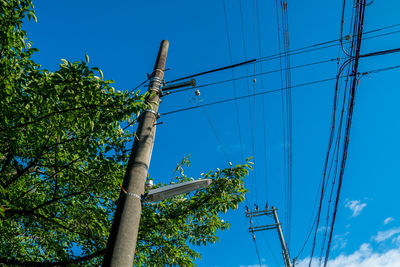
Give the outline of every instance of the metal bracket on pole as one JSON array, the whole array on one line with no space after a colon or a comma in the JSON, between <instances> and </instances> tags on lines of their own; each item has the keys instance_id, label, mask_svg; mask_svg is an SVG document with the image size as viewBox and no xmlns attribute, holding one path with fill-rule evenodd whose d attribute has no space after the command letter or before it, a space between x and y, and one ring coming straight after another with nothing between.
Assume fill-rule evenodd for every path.
<instances>
[{"instance_id":1,"label":"metal bracket on pole","mask_svg":"<svg viewBox=\"0 0 400 267\"><path fill-rule=\"evenodd\" d=\"M154 76L150 79L149 86L149 91L155 91L160 95L162 95L162 89L161 89L164 83L164 80L159 78L159 77ZM160 69L159 71L161 71Z\"/></svg>"},{"instance_id":2,"label":"metal bracket on pole","mask_svg":"<svg viewBox=\"0 0 400 267\"><path fill-rule=\"evenodd\" d=\"M147 112L149 112L155 115L156 119L159 119L161 117L159 113L154 111L150 109L147 109L145 110L139 115L138 120L139 120L141 116Z\"/></svg>"},{"instance_id":3,"label":"metal bracket on pole","mask_svg":"<svg viewBox=\"0 0 400 267\"><path fill-rule=\"evenodd\" d=\"M162 91L167 91L180 88L189 87L194 87L196 86L196 82L195 79L191 79L191 80L179 83L171 84L165 85L167 86L162 87Z\"/></svg>"},{"instance_id":4,"label":"metal bracket on pole","mask_svg":"<svg viewBox=\"0 0 400 267\"><path fill-rule=\"evenodd\" d=\"M136 198L140 200L141 201L142 201L142 197L141 197L138 195L134 193L127 192L126 194L127 196L131 196Z\"/></svg>"}]
</instances>

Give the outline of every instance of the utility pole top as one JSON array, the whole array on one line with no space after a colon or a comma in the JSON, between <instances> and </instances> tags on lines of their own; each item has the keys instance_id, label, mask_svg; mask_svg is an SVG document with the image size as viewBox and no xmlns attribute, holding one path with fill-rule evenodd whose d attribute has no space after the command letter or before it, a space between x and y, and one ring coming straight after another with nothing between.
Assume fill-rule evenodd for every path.
<instances>
[{"instance_id":1,"label":"utility pole top","mask_svg":"<svg viewBox=\"0 0 400 267\"><path fill-rule=\"evenodd\" d=\"M273 206L269 210L267 204L265 210L259 210L257 205L255 205L255 211L250 211L246 205L245 216L250 219L250 224L249 231L252 235L253 239L255 239L255 232L275 229L277 230L279 239L281 244L284 263L285 263L285 267L293 267L292 263L291 263L289 254L283 235L281 225L279 221L277 213L277 209ZM256 226L253 225L252 217L257 217L260 216L273 216L275 223L266 225Z\"/></svg>"}]
</instances>

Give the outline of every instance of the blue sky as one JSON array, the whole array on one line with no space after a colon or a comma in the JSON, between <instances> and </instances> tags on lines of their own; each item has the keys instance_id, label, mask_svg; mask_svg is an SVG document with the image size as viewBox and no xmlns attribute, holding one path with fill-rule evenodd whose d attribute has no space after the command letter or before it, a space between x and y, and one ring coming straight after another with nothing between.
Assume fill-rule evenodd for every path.
<instances>
[{"instance_id":1,"label":"blue sky","mask_svg":"<svg viewBox=\"0 0 400 267\"><path fill-rule=\"evenodd\" d=\"M240 0L225 1L232 58L230 58L224 14L223 1L76 1L55 1L44 0L34 2L38 23L31 22L24 24L29 37L40 51L34 58L47 69L56 69L62 57L70 61L83 60L85 53L89 55L91 66L102 68L105 78L115 80L115 89L126 90L134 88L151 72L161 39L167 39L170 43L165 80L170 80L191 74L259 57L259 41L262 57L278 53L278 46L275 1L258 0L258 9L254 8L256 1L242 1L243 14L244 42L240 14ZM246 156L253 156L252 141L254 137L256 169L245 182L250 192L238 210L224 215L224 220L231 222L230 230L219 233L220 243L200 248L202 259L197 261L198 266L254 266L258 264L253 241L248 231L249 222L244 215L244 205L258 203L261 207L267 201L278 208L280 217L285 228L284 180L281 99L281 93L272 93L254 98L237 101L239 115L233 102L167 115L159 120L165 123L158 127L149 174L157 181L168 183L176 163L185 156L191 155L192 165L187 171L190 176L199 177L200 173L213 169L227 167L227 161L240 164ZM400 211L398 207L398 189L400 185L400 172L398 151L400 151L399 96L398 69L362 77L358 88L345 175L332 248L330 266L400 266ZM293 197L290 255L295 258L303 245L317 194L327 146L331 121L334 81L292 89L293 131ZM340 38L341 1L288 1L290 47L294 49ZM195 105L234 97L235 89L238 96L247 95L249 90L258 92L281 88L279 73L257 77L255 84L251 79L200 88L201 96L197 98L192 90L165 97L160 107L161 113ZM400 2L395 0L375 0L365 10L365 31L400 23L398 13ZM337 61L292 70L292 85L336 77ZM278 266L283 265L276 231L256 234L262 262L266 266ZM338 46L330 48L292 56L291 66L338 58ZM365 53L400 47L400 33L363 41L361 51ZM361 72L398 64L400 57L395 54L377 57L361 59L359 68ZM196 78L198 85L232 78L231 70ZM279 60L271 60L255 66L256 72L280 69ZM254 73L254 65L234 69L233 75L237 77ZM310 253L309 242L299 260L299 266L304 266ZM259 16L260 35L258 35L255 11ZM350 17L345 18L346 31L350 23ZM256 223L263 224L271 221L259 219ZM266 128L266 146L264 146L264 124ZM384 32L400 30L399 26ZM255 130L251 132L251 120Z\"/></svg>"}]
</instances>

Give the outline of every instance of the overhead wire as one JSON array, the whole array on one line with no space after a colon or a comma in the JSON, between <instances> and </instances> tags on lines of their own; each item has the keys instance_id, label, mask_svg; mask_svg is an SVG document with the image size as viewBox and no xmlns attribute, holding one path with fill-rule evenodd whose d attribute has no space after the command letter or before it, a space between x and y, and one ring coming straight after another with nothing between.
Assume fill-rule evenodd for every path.
<instances>
[{"instance_id":1,"label":"overhead wire","mask_svg":"<svg viewBox=\"0 0 400 267\"><path fill-rule=\"evenodd\" d=\"M228 98L230 99L225 99L200 105L184 108L170 111L159 114L162 116L173 114L200 108L203 106L207 106L225 103L230 102L235 100L235 98ZM279 92L286 89L284 88L277 88L279 89L275 89L257 93L248 95L240 96L236 98L238 100L256 96L264 94L268 94L278 92ZM323 79L309 82L301 84L293 85L292 88L303 87L310 85L336 80L337 78L338 77L333 77L331 78ZM372 70L361 73L358 74L363 75L364 75L376 73L400 68L400 64L395 66L377 69ZM349 76L353 76L354 74L349 75ZM347 77L347 76L343 76L343 77Z\"/></svg>"},{"instance_id":2,"label":"overhead wire","mask_svg":"<svg viewBox=\"0 0 400 267\"><path fill-rule=\"evenodd\" d=\"M328 148L323 175L323 182L321 188L321 195L318 212L316 217L317 223L314 232L314 236L311 254L309 262L309 266L311 266L316 240L316 235L318 230L320 214L323 203L323 197L325 193L327 184L331 173L331 168L333 165L333 159L336 153L336 165L333 177L329 200L327 204L326 223L324 234L322 241L320 259L319 257L320 266L322 263L322 255L325 248L324 267L328 262L337 210L343 178L345 163L346 163L348 144L353 112L354 103L358 77L358 62L360 57L360 53L365 5L365 0L357 0L356 6L353 8L352 17L353 37L355 35L357 36L351 40L350 54L342 46L342 50L349 55L349 59L343 64L338 72L335 89L333 116L331 129ZM336 104L338 100L338 85L341 74L346 67L347 69L347 75L351 81L351 85L348 91L347 79L343 95L341 114L338 129L335 129ZM342 156L340 162L340 171L337 186L335 186L339 162L338 158L339 154L339 143L341 139L342 127L344 120L346 125L344 129L345 138L341 145ZM335 188L336 188L335 204L332 219L330 219L330 208ZM330 151L333 140L335 137L335 148L332 157L330 157ZM326 244L326 239L329 220L330 220L329 235L329 238ZM326 173L329 160L330 164L328 175ZM341 36L343 31L343 24L341 21ZM347 107L346 117L344 117L345 109L345 104ZM342 15L343 17L345 8L343 7ZM344 0L343 5L346 5Z\"/></svg>"},{"instance_id":3,"label":"overhead wire","mask_svg":"<svg viewBox=\"0 0 400 267\"><path fill-rule=\"evenodd\" d=\"M197 109L203 106L207 106L230 102L241 99L257 96L270 93L279 92L286 89L287 88L278 88L280 89L275 89L252 94L248 95L240 96L236 98L230 98L204 104L185 108L170 111L160 114L163 116L190 110L195 109ZM335 80L337 78L335 77L333 78L329 78L310 82L296 85L293 85L292 88L301 87L319 83Z\"/></svg>"},{"instance_id":4,"label":"overhead wire","mask_svg":"<svg viewBox=\"0 0 400 267\"><path fill-rule=\"evenodd\" d=\"M249 64L254 64L258 63L258 60L264 61L278 59L284 54L278 53L279 54L274 54L267 56L262 57L258 59L253 59L242 62L235 64L222 67L189 75L165 82L167 84L187 79L201 76L209 74L216 72L223 71L232 68L240 67ZM296 55L316 51L322 49L333 47L341 45L335 42L340 41L340 39L336 39L332 40L314 44L307 46L291 50L287 53L290 55ZM364 35L385 30L390 28L399 27L400 24L394 24L365 32ZM363 40L372 39L389 35L400 33L400 30L396 30L391 32L375 35L368 37L364 37ZM330 44L334 43L333 45L323 46L323 45ZM137 87L138 89L142 84ZM313 47L315 49L309 49ZM322 46L324 47L318 47Z\"/></svg>"},{"instance_id":5,"label":"overhead wire","mask_svg":"<svg viewBox=\"0 0 400 267\"><path fill-rule=\"evenodd\" d=\"M344 172L347 158L347 154L349 143L350 134L353 114L356 92L358 81L357 77L355 74L352 78L351 90L348 105L348 110L346 119L345 136L342 155L341 162L339 177L334 208L331 226L326 252L325 256L324 265L326 267L329 258L332 239L336 218L342 185ZM357 38L355 42L355 57L354 64L352 69L352 73L356 74L358 71L358 66L360 55L364 21L366 0L359 0L357 5L358 9L357 15L358 15L357 26L355 22L355 28L357 28Z\"/></svg>"},{"instance_id":6,"label":"overhead wire","mask_svg":"<svg viewBox=\"0 0 400 267\"><path fill-rule=\"evenodd\" d=\"M335 170L334 174L332 178L332 182L329 199L327 204L326 219L326 223L322 240L322 243L319 261L321 266L323 254L325 247L327 235L329 228L331 201L336 182L337 176L338 161L339 153L339 143L341 139L343 122L344 110L344 106L346 102L346 97L349 79L346 78L345 82L343 95L342 108L340 114L339 126L337 128L335 147L332 154L331 159L328 175L326 175L326 166L325 168L323 178L325 183L325 187L321 189L321 194L320 207L322 204L323 198L328 186L328 181L329 181L334 158L336 153ZM339 80L338 80L335 88L335 92L334 103L338 102L338 96L340 95L342 79L338 78L340 79L340 84L338 84ZM348 50L353 54L354 42L354 37L351 42L348 42L348 48L344 50L343 44L341 44L341 48L344 52ZM352 54L350 57L341 67L338 71L338 73L342 71L347 65L351 64L354 57ZM350 25L356 25L358 17L353 14L356 12L352 12L351 15ZM333 113L333 126L330 134L334 134L335 128L335 121L336 113ZM329 147L327 153L326 164L329 160L329 155L331 147ZM347 77L350 75L351 69L349 66L347 69ZM342 9L342 17L344 17L344 6ZM342 37L343 26L341 23L341 35ZM318 213L318 218L320 217L321 211L320 209ZM336 112L336 103L333 108ZM343 1L343 5L345 5L345 1ZM319 226L319 219L318 224Z\"/></svg>"},{"instance_id":7,"label":"overhead wire","mask_svg":"<svg viewBox=\"0 0 400 267\"><path fill-rule=\"evenodd\" d=\"M316 210L318 201L318 194L317 192L316 196L316 197L311 214L309 223L308 224L308 229L306 233L306 237L302 246L300 250L294 260L298 259L304 250L308 242L312 232L316 224L317 218L315 215ZM340 65L341 51L341 47L340 46L338 50L337 65L337 70L336 72L338 73L341 66ZM321 176L321 179L316 191L319 192L323 182L323 176ZM322 256L322 251L321 254Z\"/></svg>"},{"instance_id":8,"label":"overhead wire","mask_svg":"<svg viewBox=\"0 0 400 267\"><path fill-rule=\"evenodd\" d=\"M206 108L207 107L201 107L201 109L206 118L209 125L216 139L220 149L224 156L227 162L231 161L230 160L229 156L221 139L213 122L212 121L211 117L208 112ZM192 103L192 100L188 97L187 97L189 102Z\"/></svg>"},{"instance_id":9,"label":"overhead wire","mask_svg":"<svg viewBox=\"0 0 400 267\"><path fill-rule=\"evenodd\" d=\"M342 15L340 35L340 44L343 52L347 55L349 55L349 59L344 63L342 65L338 72L336 83L335 90L334 102L330 135L327 154L326 155L323 174L322 178L322 182L319 205L318 211L316 216L317 218L317 223L315 229L309 265L310 267L312 262L316 243L316 238L319 227L319 223L327 184L329 178L326 174L328 164L330 156L331 147L335 133L335 129L336 123L335 124L336 112L336 104L338 100L338 91L339 87L338 85L342 71L344 70L347 65L351 64L354 58L353 54L354 50L354 37L351 42L350 54L344 49L342 40L343 36L343 27L345 8L345 0L343 0ZM322 257L325 245L328 228L327 230L327 226L324 230L324 235L322 241L320 259L319 257L320 266L322 262ZM341 111L341 117L339 125L339 131L337 131L336 142L339 142L341 133L341 129L343 121L344 105ZM336 174L333 178L333 180L330 197L331 198L335 185L336 179ZM351 25L356 25L358 17L355 17L353 22L353 17L354 11L352 13ZM329 222L330 201L328 203L326 221ZM343 106L346 102L347 81L346 83L345 90L343 95L344 99L343 102ZM350 68L347 69L349 75ZM336 151L334 149L334 154ZM333 154L332 158L335 156Z\"/></svg>"},{"instance_id":10,"label":"overhead wire","mask_svg":"<svg viewBox=\"0 0 400 267\"><path fill-rule=\"evenodd\" d=\"M257 162L258 160L256 156L255 147L255 137L254 139L256 124L254 123L251 134L252 136L252 148L251 146L254 165L253 173L254 171L254 177L255 195L256 203L258 203L257 176L257 171L258 167ZM257 14L256 0L253 0L253 19L254 33L253 38L254 52L254 57L256 57L257 53L257 43L257 27L256 12ZM253 103L251 106L251 102L249 97L249 108L250 116L252 116L253 123L256 121L256 100L257 99L253 98ZM257 93L256 92L256 64L254 64L253 67L253 84L252 82L253 94Z\"/></svg>"},{"instance_id":11,"label":"overhead wire","mask_svg":"<svg viewBox=\"0 0 400 267\"><path fill-rule=\"evenodd\" d=\"M280 2L280 15L282 28L283 50L283 60L286 71L284 71L284 79L281 78L281 83L285 82L286 90L282 93L285 97L282 96L283 119L282 123L283 123L284 162L285 178L285 208L286 234L288 246L290 249L291 223L291 213L292 191L292 175L291 170L292 162L291 164L292 156L292 130L291 89L290 54L289 56L290 47L288 22L287 1L284 0ZM279 16L277 11L277 18L278 36L280 36L279 20ZM279 49L281 49L280 37L278 40ZM276 7L278 10L278 5L276 0ZM282 65L281 58L279 63Z\"/></svg>"},{"instance_id":12,"label":"overhead wire","mask_svg":"<svg viewBox=\"0 0 400 267\"><path fill-rule=\"evenodd\" d=\"M267 155L267 149L266 124L267 124L265 116L265 98L264 100L265 95L263 95L262 98L262 110L263 132L264 162L265 190L265 194L266 202L268 202L268 174ZM259 11L258 0L256 0L256 16L257 22L258 44L258 51L259 57L260 59L262 54L261 37L260 30ZM261 86L262 92L264 89L264 76L261 76ZM263 70L262 62L260 60L259 64L261 74Z\"/></svg>"},{"instance_id":13,"label":"overhead wire","mask_svg":"<svg viewBox=\"0 0 400 267\"><path fill-rule=\"evenodd\" d=\"M245 39L244 17L243 13L242 0L239 0L240 14L240 19L242 35L242 44L244 59L247 60L246 37ZM251 141L253 154L254 154L254 148L253 150L254 144L254 137L253 132L254 134L253 117L251 111L251 100L252 99L248 98L249 117ZM249 72L248 69L248 65L245 66L246 74L246 83L248 95L252 94L251 93L251 90L249 84L248 78L250 78ZM246 203L249 204L248 202L248 198L246 198ZM240 78L236 78L237 80L242 78L241 76Z\"/></svg>"},{"instance_id":14,"label":"overhead wire","mask_svg":"<svg viewBox=\"0 0 400 267\"><path fill-rule=\"evenodd\" d=\"M287 190L288 186L287 178L288 172L286 161L287 157L287 139L286 135L287 133L285 119L287 110L285 110L285 93L283 89L281 92L281 104L282 126L282 132L283 152L282 157L283 155L284 184L284 188L285 210L285 214L286 228L288 225L288 219L287 215L288 210L287 205L288 194ZM287 88L284 84L285 79L284 78L284 74L287 70L286 64L283 68L282 57L286 55L287 51L283 48L284 52L282 54L281 35L279 9L278 0L275 0L276 12L277 37L278 41L278 54L280 70L280 82L282 87ZM262 59L264 60L270 60L274 59L274 55L269 57ZM283 35L283 29L282 32ZM282 1L281 4L282 6ZM287 230L286 233L287 235Z\"/></svg>"},{"instance_id":15,"label":"overhead wire","mask_svg":"<svg viewBox=\"0 0 400 267\"><path fill-rule=\"evenodd\" d=\"M326 185L326 171L327 171L330 154L330 152L334 137L336 121L336 109L338 94L338 88L339 90L338 84L343 71L348 64L350 63L351 59L350 59L343 63L339 70L336 78L335 91L333 106L333 110L331 122L331 126L329 139L328 144L328 149L326 154L322 177L321 178L322 183L320 197L319 201L319 205L316 216L316 226L314 230L314 234L313 239L309 264L309 267L311 266L314 253L317 239L317 235L322 208Z\"/></svg>"},{"instance_id":16,"label":"overhead wire","mask_svg":"<svg viewBox=\"0 0 400 267\"><path fill-rule=\"evenodd\" d=\"M255 249L257 256L259 264L260 267L262 267L262 265L259 251L256 239L254 233L253 234L253 240L255 245Z\"/></svg>"},{"instance_id":17,"label":"overhead wire","mask_svg":"<svg viewBox=\"0 0 400 267\"><path fill-rule=\"evenodd\" d=\"M275 262L276 266L280 267L278 266L280 266L278 259L277 261L277 258L274 253L270 244L264 234L263 232L262 235L262 236L265 241L267 245L267 247L269 251Z\"/></svg>"},{"instance_id":18,"label":"overhead wire","mask_svg":"<svg viewBox=\"0 0 400 267\"><path fill-rule=\"evenodd\" d=\"M252 75L249 75L237 77L233 79L232 78L218 81L199 85L196 85L196 89L210 86L229 82L233 80L237 80L246 79L253 77L254 77L253 73ZM330 59L319 61L304 64L291 67L289 68L291 69L295 69L307 67L315 65L322 64L334 61L337 61L337 58L334 58ZM286 70L287 69L283 68L281 69L276 69L255 74L256 77L279 72ZM169 91L169 95L170 94L187 91L189 90L193 90L193 88L182 88L184 89L172 90L174 91ZM249 93L250 95L250 90Z\"/></svg>"},{"instance_id":19,"label":"overhead wire","mask_svg":"<svg viewBox=\"0 0 400 267\"><path fill-rule=\"evenodd\" d=\"M233 64L232 53L231 42L230 38L228 22L227 12L225 0L222 0L223 4L223 8L224 12L226 36L227 38L229 56L231 65ZM237 124L239 139L240 145L241 157L243 160L243 149L242 138L240 120L239 115L240 115L237 101L235 101L236 120ZM232 72L232 80L234 91L234 96L236 99L237 95L237 91L236 84L234 78L234 72L233 68L231 68Z\"/></svg>"}]
</instances>

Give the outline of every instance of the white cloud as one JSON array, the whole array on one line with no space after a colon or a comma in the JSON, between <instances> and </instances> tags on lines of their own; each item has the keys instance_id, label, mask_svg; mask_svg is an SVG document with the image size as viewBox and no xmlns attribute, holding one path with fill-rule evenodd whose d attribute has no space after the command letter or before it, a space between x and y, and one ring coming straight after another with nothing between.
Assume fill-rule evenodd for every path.
<instances>
[{"instance_id":1,"label":"white cloud","mask_svg":"<svg viewBox=\"0 0 400 267\"><path fill-rule=\"evenodd\" d=\"M347 236L348 236L350 232L346 232L346 233L342 235L338 235L338 234L333 236L333 243L332 248L333 250L338 249L344 249L346 247L347 243Z\"/></svg>"},{"instance_id":2,"label":"white cloud","mask_svg":"<svg viewBox=\"0 0 400 267\"><path fill-rule=\"evenodd\" d=\"M391 267L400 266L400 249L399 247L388 250L381 253L373 251L369 243L365 243L360 246L360 248L349 255L341 254L335 258L329 260L327 266L330 267L357 267L361 266L372 267ZM309 258L299 261L297 267L307 267L309 262ZM319 259L314 259L312 266L319 266Z\"/></svg>"},{"instance_id":3,"label":"white cloud","mask_svg":"<svg viewBox=\"0 0 400 267\"><path fill-rule=\"evenodd\" d=\"M391 222L392 221L394 221L394 218L393 217L389 217L385 219L383 223L385 224L383 225L385 225Z\"/></svg>"},{"instance_id":4,"label":"white cloud","mask_svg":"<svg viewBox=\"0 0 400 267\"><path fill-rule=\"evenodd\" d=\"M396 227L398 228L394 228L384 231L379 231L376 236L373 237L374 240L379 243L384 241L400 233L400 227Z\"/></svg>"},{"instance_id":5,"label":"white cloud","mask_svg":"<svg viewBox=\"0 0 400 267\"><path fill-rule=\"evenodd\" d=\"M349 208L352 212L353 212L352 217L354 217L358 216L361 212L367 205L366 203L361 203L361 201L359 200L351 200L346 202L345 207Z\"/></svg>"}]
</instances>

